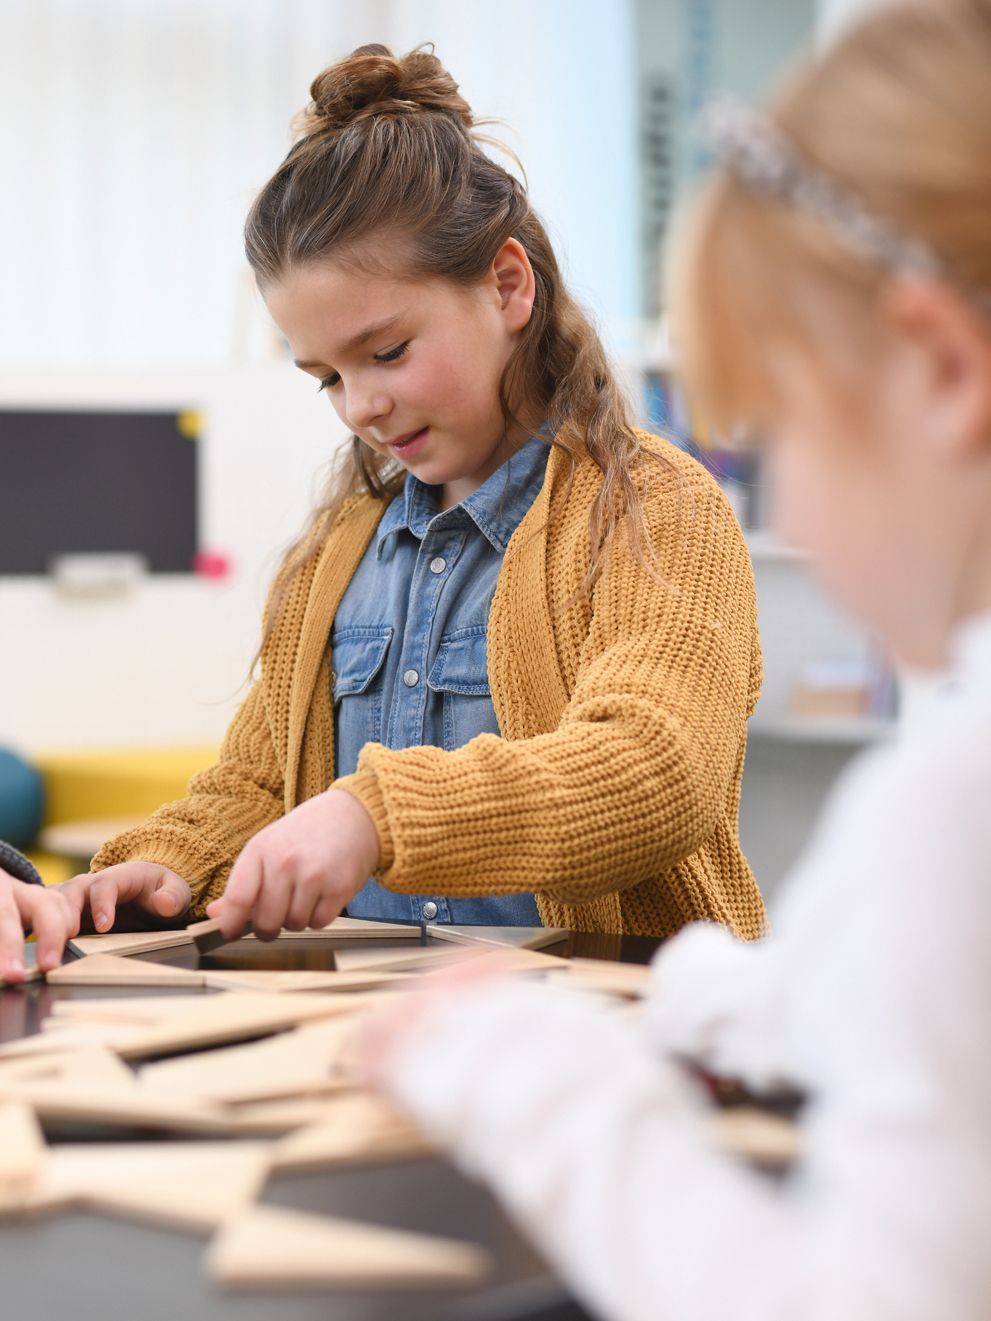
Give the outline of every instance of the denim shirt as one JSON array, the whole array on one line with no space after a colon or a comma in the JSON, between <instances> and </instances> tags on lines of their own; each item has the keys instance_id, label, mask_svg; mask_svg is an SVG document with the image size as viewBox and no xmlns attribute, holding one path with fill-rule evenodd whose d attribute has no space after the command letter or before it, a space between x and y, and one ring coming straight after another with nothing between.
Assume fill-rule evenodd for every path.
<instances>
[{"instance_id":1,"label":"denim shirt","mask_svg":"<svg viewBox=\"0 0 991 1321\"><path fill-rule=\"evenodd\" d=\"M487 676L487 634L489 610L508 542L541 488L549 452L547 441L534 437L459 505L438 513L437 490L408 473L403 490L391 501L339 605L332 632L336 775L354 772L362 746L373 741L397 749L428 744L454 751L482 732L499 734ZM394 893L370 879L347 906L350 916L399 921L502 925L540 925L532 893L469 898Z\"/></svg>"}]
</instances>

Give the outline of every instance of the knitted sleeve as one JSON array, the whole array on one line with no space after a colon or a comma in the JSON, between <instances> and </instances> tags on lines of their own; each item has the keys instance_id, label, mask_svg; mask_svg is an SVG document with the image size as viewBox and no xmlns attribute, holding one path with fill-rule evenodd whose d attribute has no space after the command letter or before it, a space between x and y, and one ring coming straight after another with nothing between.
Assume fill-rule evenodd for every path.
<instances>
[{"instance_id":1,"label":"knitted sleeve","mask_svg":"<svg viewBox=\"0 0 991 1321\"><path fill-rule=\"evenodd\" d=\"M469 895L535 890L565 903L580 903L642 882L697 851L727 814L744 745L759 657L752 569L743 537L730 508L714 483L703 473L659 482L645 510L658 559L654 575L638 564L623 534L613 539L606 570L594 590L592 617L570 699L555 731L518 741L483 734L455 752L425 746L393 751L372 743L362 751L357 772L336 783L360 799L377 824L382 846L381 883L398 892Z\"/></svg>"},{"instance_id":2,"label":"knitted sleeve","mask_svg":"<svg viewBox=\"0 0 991 1321\"><path fill-rule=\"evenodd\" d=\"M235 716L225 736L217 764L191 778L187 798L162 806L138 827L109 840L94 857L90 870L97 871L123 861L140 860L164 865L183 877L192 888L194 912L202 909L210 896L221 892L228 873L244 844L258 831L283 815L283 774L272 744L261 681L257 682Z\"/></svg>"}]
</instances>

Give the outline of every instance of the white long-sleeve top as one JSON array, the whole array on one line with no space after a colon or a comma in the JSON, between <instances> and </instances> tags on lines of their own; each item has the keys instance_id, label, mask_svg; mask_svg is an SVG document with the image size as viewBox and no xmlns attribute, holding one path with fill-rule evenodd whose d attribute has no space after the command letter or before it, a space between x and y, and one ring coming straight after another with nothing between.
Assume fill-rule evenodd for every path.
<instances>
[{"instance_id":1,"label":"white long-sleeve top","mask_svg":"<svg viewBox=\"0 0 991 1321\"><path fill-rule=\"evenodd\" d=\"M774 937L761 945L738 945L721 927L690 927L660 951L641 1028L591 998L520 984L479 989L446 1004L408 1036L392 1060L391 1089L474 1175L482 1176L592 1310L616 1321L985 1321L991 1316L991 621L970 622L958 639L955 686L895 744L868 754L845 776L774 917ZM759 1086L787 1080L811 1095L801 1120L802 1157L789 1177L776 1183L715 1148L707 1126L707 1105L671 1058L683 1052Z\"/></svg>"}]
</instances>

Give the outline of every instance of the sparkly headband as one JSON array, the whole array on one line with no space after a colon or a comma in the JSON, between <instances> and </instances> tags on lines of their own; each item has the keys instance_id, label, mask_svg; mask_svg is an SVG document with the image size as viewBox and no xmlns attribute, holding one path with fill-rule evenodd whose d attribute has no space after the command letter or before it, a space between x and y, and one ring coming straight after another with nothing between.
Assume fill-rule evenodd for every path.
<instances>
[{"instance_id":1,"label":"sparkly headband","mask_svg":"<svg viewBox=\"0 0 991 1321\"><path fill-rule=\"evenodd\" d=\"M871 213L848 189L811 164L805 161L764 113L733 98L720 98L709 106L704 117L704 138L713 156L751 190L786 203L822 222L840 244L854 255L892 272L945 280L957 285L938 255L925 242L905 236L892 225ZM968 293L985 315L991 316L991 292Z\"/></svg>"}]
</instances>

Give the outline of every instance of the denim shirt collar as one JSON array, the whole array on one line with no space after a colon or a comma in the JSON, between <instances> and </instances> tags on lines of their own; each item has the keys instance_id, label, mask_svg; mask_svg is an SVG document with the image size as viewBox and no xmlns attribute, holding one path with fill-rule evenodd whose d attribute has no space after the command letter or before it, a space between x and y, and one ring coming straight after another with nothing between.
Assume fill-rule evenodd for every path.
<instances>
[{"instance_id":1,"label":"denim shirt collar","mask_svg":"<svg viewBox=\"0 0 991 1321\"><path fill-rule=\"evenodd\" d=\"M457 505L438 514L437 507L437 488L423 483L411 473L407 474L403 490L389 505L379 524L376 535L377 554L380 559L392 535L406 529L419 540L423 539L432 523L436 526L463 524L466 515L471 519L497 552L504 553L514 532L533 502L543 482L550 446L546 439L536 436L531 438L476 490Z\"/></svg>"}]
</instances>

